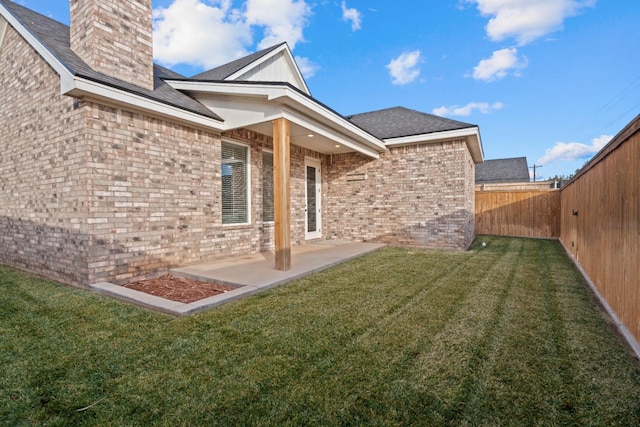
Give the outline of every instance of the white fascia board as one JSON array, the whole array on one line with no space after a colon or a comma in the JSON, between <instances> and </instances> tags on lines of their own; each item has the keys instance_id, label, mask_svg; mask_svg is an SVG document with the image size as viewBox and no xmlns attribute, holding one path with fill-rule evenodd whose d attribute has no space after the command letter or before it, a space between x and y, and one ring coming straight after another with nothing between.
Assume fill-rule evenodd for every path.
<instances>
[{"instance_id":1,"label":"white fascia board","mask_svg":"<svg viewBox=\"0 0 640 427\"><path fill-rule=\"evenodd\" d=\"M248 71L265 62L278 54L284 49L285 45L283 45L276 49L275 49L257 60L249 64L232 74L223 80L233 81L244 74Z\"/></svg>"},{"instance_id":2,"label":"white fascia board","mask_svg":"<svg viewBox=\"0 0 640 427\"><path fill-rule=\"evenodd\" d=\"M376 159L380 156L379 151L363 145L361 144L355 144L352 139L329 128L320 124L315 121L287 108L284 107L282 117L309 130L313 133L325 137L334 141L357 152Z\"/></svg>"},{"instance_id":3,"label":"white fascia board","mask_svg":"<svg viewBox=\"0 0 640 427\"><path fill-rule=\"evenodd\" d=\"M0 50L1 48L3 43L4 37L8 24L7 22L1 14L0 16Z\"/></svg>"},{"instance_id":4,"label":"white fascia board","mask_svg":"<svg viewBox=\"0 0 640 427\"><path fill-rule=\"evenodd\" d=\"M295 72L297 80L301 83L304 89L304 92L310 95L309 89L299 69L287 44L282 44L279 48L275 49L257 60L239 70L225 79L225 80L232 81L243 75L248 71L257 67L261 64L266 62L284 51L286 59L292 69Z\"/></svg>"},{"instance_id":5,"label":"white fascia board","mask_svg":"<svg viewBox=\"0 0 640 427\"><path fill-rule=\"evenodd\" d=\"M476 163L482 163L484 160L482 145L478 126L468 128L424 134L395 138L386 139L385 142L388 147L441 141L457 139L465 139L472 157Z\"/></svg>"},{"instance_id":6,"label":"white fascia board","mask_svg":"<svg viewBox=\"0 0 640 427\"><path fill-rule=\"evenodd\" d=\"M256 101L242 101L232 97L201 99L202 104L210 108L214 108L217 113L225 118L225 130L251 126L257 123L261 123L281 118L285 118L291 122L306 128L313 133L330 139L346 147L370 157L379 158L379 153L375 150L360 144L354 144L353 140L329 127L325 126L293 109L278 104Z\"/></svg>"},{"instance_id":7,"label":"white fascia board","mask_svg":"<svg viewBox=\"0 0 640 427\"><path fill-rule=\"evenodd\" d=\"M205 99L207 94L216 96L217 99L228 96L235 96L249 98L260 98L289 107L289 111L297 111L330 128L339 128L341 134L350 136L357 141L368 147L366 151L374 150L379 153L387 151L385 144L380 140L360 128L332 111L286 85L270 85L233 83L233 82L218 83L186 81L176 81L166 80L165 82L178 90L203 94Z\"/></svg>"},{"instance_id":8,"label":"white fascia board","mask_svg":"<svg viewBox=\"0 0 640 427\"><path fill-rule=\"evenodd\" d=\"M310 116L316 118L321 122L326 124L337 125L341 128L345 129L346 132L351 134L362 143L379 152L385 152L387 149L384 143L372 135L355 125L336 113L293 90L287 87L279 97L275 93L270 96L269 100L279 101L283 104L303 111Z\"/></svg>"},{"instance_id":9,"label":"white fascia board","mask_svg":"<svg viewBox=\"0 0 640 427\"><path fill-rule=\"evenodd\" d=\"M243 100L237 97L205 98L198 99L204 106L216 112L219 116L224 117L224 129L227 130L245 127L282 117L282 109L279 105L275 105L266 101L266 99L259 99Z\"/></svg>"},{"instance_id":10,"label":"white fascia board","mask_svg":"<svg viewBox=\"0 0 640 427\"><path fill-rule=\"evenodd\" d=\"M35 49L40 56L48 63L61 78L61 93L65 93L72 84L74 76L71 72L54 54L41 44L39 40L16 19L1 3L0 5L0 14L27 42L31 47Z\"/></svg>"},{"instance_id":11,"label":"white fascia board","mask_svg":"<svg viewBox=\"0 0 640 427\"><path fill-rule=\"evenodd\" d=\"M90 96L110 102L160 114L164 116L204 127L221 131L223 130L223 122L192 112L157 101L126 91L108 86L86 79L76 77L73 81L73 85L71 89L64 94L76 97Z\"/></svg>"}]
</instances>

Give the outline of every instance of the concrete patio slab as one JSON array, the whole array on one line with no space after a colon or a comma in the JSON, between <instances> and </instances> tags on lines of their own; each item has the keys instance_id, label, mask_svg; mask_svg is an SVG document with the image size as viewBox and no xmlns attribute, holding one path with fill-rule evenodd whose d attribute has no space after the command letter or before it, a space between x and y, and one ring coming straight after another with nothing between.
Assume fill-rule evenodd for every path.
<instances>
[{"instance_id":1,"label":"concrete patio slab","mask_svg":"<svg viewBox=\"0 0 640 427\"><path fill-rule=\"evenodd\" d=\"M172 275L220 283L234 288L233 290L188 304L169 300L106 282L97 283L90 286L92 291L155 310L177 316L186 316L271 288L339 264L377 250L386 245L375 243L356 243L334 240L330 240L292 247L292 268L287 271L278 271L274 269L275 262L273 252L265 252L204 263L170 270Z\"/></svg>"}]
</instances>

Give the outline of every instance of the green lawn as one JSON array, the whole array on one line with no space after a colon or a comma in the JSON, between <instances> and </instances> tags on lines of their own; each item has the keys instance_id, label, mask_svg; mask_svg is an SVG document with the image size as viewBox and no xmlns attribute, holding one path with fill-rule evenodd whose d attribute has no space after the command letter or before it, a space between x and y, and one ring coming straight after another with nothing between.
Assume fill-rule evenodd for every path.
<instances>
[{"instance_id":1,"label":"green lawn","mask_svg":"<svg viewBox=\"0 0 640 427\"><path fill-rule=\"evenodd\" d=\"M387 248L288 285L187 318L174 318L43 280L0 265L0 425L385 425L638 425L640 421L640 365L618 337L556 241L485 237L487 247L475 246L465 253Z\"/></svg>"}]
</instances>

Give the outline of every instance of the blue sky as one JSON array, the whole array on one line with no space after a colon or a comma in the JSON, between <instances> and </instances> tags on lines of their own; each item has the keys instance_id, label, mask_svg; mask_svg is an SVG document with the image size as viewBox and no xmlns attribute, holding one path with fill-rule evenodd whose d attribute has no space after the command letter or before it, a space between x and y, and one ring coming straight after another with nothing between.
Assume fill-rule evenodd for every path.
<instances>
[{"instance_id":1,"label":"blue sky","mask_svg":"<svg viewBox=\"0 0 640 427\"><path fill-rule=\"evenodd\" d=\"M537 179L574 172L640 112L640 0L449 0L425 1L351 0L154 0L154 54L157 62L188 76L283 41L289 44L314 97L345 116L399 105L480 126L486 159L526 156L530 166L539 165ZM21 4L68 24L68 0L19 0Z\"/></svg>"}]
</instances>

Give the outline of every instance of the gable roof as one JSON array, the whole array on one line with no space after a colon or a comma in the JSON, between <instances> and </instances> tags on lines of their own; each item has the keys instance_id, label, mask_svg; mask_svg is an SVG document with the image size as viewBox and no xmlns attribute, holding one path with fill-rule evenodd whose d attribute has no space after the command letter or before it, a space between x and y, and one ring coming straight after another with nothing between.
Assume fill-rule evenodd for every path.
<instances>
[{"instance_id":1,"label":"gable roof","mask_svg":"<svg viewBox=\"0 0 640 427\"><path fill-rule=\"evenodd\" d=\"M235 81L281 83L288 83L310 96L310 91L286 42L279 44L243 57L205 72L195 75L190 79L201 81Z\"/></svg>"},{"instance_id":2,"label":"gable roof","mask_svg":"<svg viewBox=\"0 0 640 427\"><path fill-rule=\"evenodd\" d=\"M473 128L478 126L417 111L402 107L394 107L376 111L348 116L346 118L350 121L371 133L381 139L385 139L398 138L454 130Z\"/></svg>"},{"instance_id":3,"label":"gable roof","mask_svg":"<svg viewBox=\"0 0 640 427\"><path fill-rule=\"evenodd\" d=\"M0 0L0 12L5 8L9 13L22 28L15 28L19 31L23 30L33 37L34 41L47 51L49 58L58 63L53 68L62 73L66 70L70 77L79 77L112 88L117 89L146 98L150 100L171 106L215 120L222 121L220 117L194 99L176 90L161 79L165 78L182 76L167 69L154 64L154 90L149 90L95 71L82 60L70 47L70 28L65 25L22 6L12 1Z\"/></svg>"},{"instance_id":4,"label":"gable roof","mask_svg":"<svg viewBox=\"0 0 640 427\"><path fill-rule=\"evenodd\" d=\"M525 156L516 158L494 159L485 161L484 163L476 165L475 174L476 184L488 183L529 182L530 178L528 164Z\"/></svg>"},{"instance_id":5,"label":"gable roof","mask_svg":"<svg viewBox=\"0 0 640 427\"><path fill-rule=\"evenodd\" d=\"M210 80L214 81L219 80L223 80L240 71L279 47L286 43L281 43L246 56L204 72L192 76L192 79L199 80Z\"/></svg>"}]
</instances>

